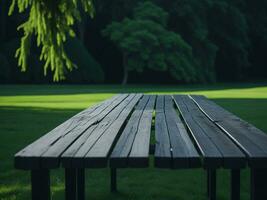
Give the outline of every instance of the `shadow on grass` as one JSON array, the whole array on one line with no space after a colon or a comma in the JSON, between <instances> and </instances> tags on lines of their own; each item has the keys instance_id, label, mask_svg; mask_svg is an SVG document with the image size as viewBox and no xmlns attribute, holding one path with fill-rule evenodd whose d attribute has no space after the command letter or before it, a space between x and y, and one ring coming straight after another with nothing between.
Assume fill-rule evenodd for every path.
<instances>
[{"instance_id":1,"label":"shadow on grass","mask_svg":"<svg viewBox=\"0 0 267 200\"><path fill-rule=\"evenodd\" d=\"M205 195L206 189L206 179L204 171L200 169L194 170L159 170L151 167L147 169L126 169L118 171L118 185L119 193L113 194L109 192L109 169L91 170L86 170L86 192L87 198L94 199L147 199L169 199L202 200L206 199ZM16 199L23 200L30 199L30 181L29 172L23 171L15 170L13 166L13 157L16 152L31 142L35 140L59 124L80 111L79 109L52 109L36 108L14 107L0 107L0 179L0 200L12 200ZM267 99L215 99L217 103L263 130L267 133L267 126L266 122L267 116ZM63 169L52 170L52 193L53 199L64 199L64 182ZM225 170L219 170L218 183L218 199L224 200L229 199L229 172ZM241 199L249 199L249 175L248 170L243 170L242 174Z\"/></svg>"},{"instance_id":2,"label":"shadow on grass","mask_svg":"<svg viewBox=\"0 0 267 200\"><path fill-rule=\"evenodd\" d=\"M122 93L144 93L153 92L162 93L166 92L171 93L171 92L175 93L176 92L185 93L207 91L219 90L236 89L248 89L257 87L258 88L267 86L267 83L261 84L257 83L239 84L224 83L222 84L217 84L211 85L199 84L177 85L128 85L124 86L120 85L0 85L0 96L7 96L30 95L56 95L79 94L90 94L109 93L113 94Z\"/></svg>"}]
</instances>

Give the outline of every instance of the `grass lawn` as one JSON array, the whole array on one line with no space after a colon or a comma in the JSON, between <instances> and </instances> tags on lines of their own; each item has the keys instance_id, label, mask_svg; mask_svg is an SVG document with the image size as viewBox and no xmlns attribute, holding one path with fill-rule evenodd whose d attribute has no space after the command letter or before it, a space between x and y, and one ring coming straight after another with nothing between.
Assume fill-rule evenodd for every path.
<instances>
[{"instance_id":1,"label":"grass lawn","mask_svg":"<svg viewBox=\"0 0 267 200\"><path fill-rule=\"evenodd\" d=\"M212 99L222 106L248 121L267 133L267 85L259 84L242 84L236 85L224 84L209 86L146 86L131 86L123 87L114 85L102 86L60 86L62 85L36 86L26 85L22 86L10 85L4 85L0 86L0 200L26 200L30 199L30 179L29 172L23 171L15 170L13 166L13 155L24 146L30 143L79 111L107 98L117 93L128 92L135 92L165 94L180 93L203 94ZM119 192L115 194L109 193L109 173L108 169L95 170L86 170L86 195L91 199L133 199L158 200L162 199L166 200L176 199L183 200L202 200L206 199L206 175L202 169L196 170L162 170L151 168L147 169L126 169L118 171L118 186ZM64 199L64 181L63 170L52 170L52 199ZM218 179L218 200L224 200L229 199L229 172L224 170L219 170ZM241 200L245 200L249 199L249 170L242 170Z\"/></svg>"}]
</instances>

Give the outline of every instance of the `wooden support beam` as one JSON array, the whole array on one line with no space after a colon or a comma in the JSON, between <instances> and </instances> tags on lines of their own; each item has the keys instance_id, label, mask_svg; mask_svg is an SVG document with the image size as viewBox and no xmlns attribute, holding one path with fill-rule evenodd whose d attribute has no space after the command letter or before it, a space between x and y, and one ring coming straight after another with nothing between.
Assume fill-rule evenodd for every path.
<instances>
[{"instance_id":1,"label":"wooden support beam","mask_svg":"<svg viewBox=\"0 0 267 200\"><path fill-rule=\"evenodd\" d=\"M77 184L76 179L76 169L72 168L65 168L65 199L68 200L76 200L76 182Z\"/></svg>"},{"instance_id":2,"label":"wooden support beam","mask_svg":"<svg viewBox=\"0 0 267 200\"><path fill-rule=\"evenodd\" d=\"M41 169L39 170L31 170L31 182L32 196L32 200L50 200L51 196L50 191L50 181L49 170L45 169Z\"/></svg>"},{"instance_id":3,"label":"wooden support beam","mask_svg":"<svg viewBox=\"0 0 267 200\"><path fill-rule=\"evenodd\" d=\"M251 172L251 200L266 200L267 198L267 169L253 169L252 167Z\"/></svg>"},{"instance_id":4,"label":"wooden support beam","mask_svg":"<svg viewBox=\"0 0 267 200\"><path fill-rule=\"evenodd\" d=\"M208 198L210 200L216 200L216 169L207 169L209 170L208 174L209 172L209 179L208 184L209 182L208 188L209 186L208 191L209 191Z\"/></svg>"},{"instance_id":5,"label":"wooden support beam","mask_svg":"<svg viewBox=\"0 0 267 200\"><path fill-rule=\"evenodd\" d=\"M209 185L210 178L210 174L208 169L207 172L207 195L209 198L209 187L210 183Z\"/></svg>"},{"instance_id":6,"label":"wooden support beam","mask_svg":"<svg viewBox=\"0 0 267 200\"><path fill-rule=\"evenodd\" d=\"M77 200L85 200L85 169L77 169Z\"/></svg>"},{"instance_id":7,"label":"wooden support beam","mask_svg":"<svg viewBox=\"0 0 267 200\"><path fill-rule=\"evenodd\" d=\"M117 190L117 169L115 168L111 168L111 192L116 192Z\"/></svg>"},{"instance_id":8,"label":"wooden support beam","mask_svg":"<svg viewBox=\"0 0 267 200\"><path fill-rule=\"evenodd\" d=\"M235 169L231 170L231 187L230 185L231 189L231 200L240 200L240 169Z\"/></svg>"}]
</instances>

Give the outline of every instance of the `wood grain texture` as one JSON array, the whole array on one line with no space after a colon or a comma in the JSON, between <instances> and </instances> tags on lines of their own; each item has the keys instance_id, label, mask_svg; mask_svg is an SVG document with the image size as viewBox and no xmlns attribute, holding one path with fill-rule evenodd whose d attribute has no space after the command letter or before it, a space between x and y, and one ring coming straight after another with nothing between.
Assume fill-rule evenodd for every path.
<instances>
[{"instance_id":1,"label":"wood grain texture","mask_svg":"<svg viewBox=\"0 0 267 200\"><path fill-rule=\"evenodd\" d=\"M174 103L172 97L170 96L165 96L165 105L164 109L170 140L171 145L172 161L172 167L175 168L183 168L200 167L201 165L200 161L200 157L191 139L190 138L188 133L177 112L174 107Z\"/></svg>"},{"instance_id":2,"label":"wood grain texture","mask_svg":"<svg viewBox=\"0 0 267 200\"><path fill-rule=\"evenodd\" d=\"M22 169L39 169L41 166L41 157L45 158L48 160L44 161L44 165L49 164L48 162L52 161L51 163L53 167L58 166L58 158L54 159L55 157L54 153L57 154L63 153L57 149L62 147L64 151L65 144L61 142L72 137L72 133L75 133L77 137L85 130L95 123L103 118L109 112L129 95L118 95L99 104L85 110L79 113L57 127L51 131L47 134L38 139L20 151L15 155L15 167ZM55 153L56 148L58 152ZM52 155L50 159L49 155ZM61 145L57 144L63 144Z\"/></svg>"},{"instance_id":3,"label":"wood grain texture","mask_svg":"<svg viewBox=\"0 0 267 200\"><path fill-rule=\"evenodd\" d=\"M138 128L140 121L142 115L146 105L149 100L149 96L145 94L136 107L129 120L118 141L112 152L110 159L110 166L113 167L120 168L127 167L128 165L128 157L131 151L132 146L136 135L138 130Z\"/></svg>"},{"instance_id":4,"label":"wood grain texture","mask_svg":"<svg viewBox=\"0 0 267 200\"><path fill-rule=\"evenodd\" d=\"M109 137L105 135L110 131L114 131L116 135L119 131L118 128L114 128L115 121L117 121L122 113L128 110L128 115L131 108L132 104L136 103L142 95L138 94L139 95L131 94L129 96L110 112L104 118L89 129L77 140L65 151L61 157L61 161L64 167L85 167L85 158L87 153L94 148L96 144L100 141L108 141ZM106 155L105 158L101 158L103 161L104 166L106 162ZM124 115L124 118L121 120L124 120L128 117ZM130 104L127 110L126 108ZM104 144L105 146L109 144ZM108 147L106 146L103 149Z\"/></svg>"},{"instance_id":5,"label":"wood grain texture","mask_svg":"<svg viewBox=\"0 0 267 200\"><path fill-rule=\"evenodd\" d=\"M236 116L218 105L212 101L203 96L195 95L191 95L191 97L197 105L207 117L217 125L234 143L238 145L241 150L246 154L249 160L249 165L252 167L267 167L267 138L266 134L252 125Z\"/></svg>"},{"instance_id":6,"label":"wood grain texture","mask_svg":"<svg viewBox=\"0 0 267 200\"><path fill-rule=\"evenodd\" d=\"M134 140L132 146L130 154L129 153L128 163L130 167L148 167L149 165L149 154L150 140L152 121L153 113L155 104L156 96L150 96L149 100L141 116L137 132Z\"/></svg>"},{"instance_id":7,"label":"wood grain texture","mask_svg":"<svg viewBox=\"0 0 267 200\"><path fill-rule=\"evenodd\" d=\"M27 146L15 155L15 167L21 169L29 169L33 170L57 168L61 165L66 168L97 168L106 167L109 162L111 168L131 167L136 168L149 166L149 150L154 110L155 112L155 137L154 166L161 168L192 168L201 167L213 169L221 167L235 169L245 167L247 162L253 168L267 168L267 137L263 132L204 97L197 95L162 95L120 94L81 112L74 116L31 144Z\"/></svg>"},{"instance_id":8,"label":"wood grain texture","mask_svg":"<svg viewBox=\"0 0 267 200\"><path fill-rule=\"evenodd\" d=\"M211 120L207 118L204 114L189 96L183 95L175 95L174 98L177 105L182 115L185 122L196 142L199 148L202 153L204 163L204 167L211 168L223 167L226 168L238 168L245 167L246 162L245 156L241 151Z\"/></svg>"},{"instance_id":9,"label":"wood grain texture","mask_svg":"<svg viewBox=\"0 0 267 200\"><path fill-rule=\"evenodd\" d=\"M159 96L156 107L156 120L155 129L156 135L155 166L163 168L167 167L176 168L188 168L199 167L201 166L200 157L193 143L190 138L188 133L177 112L175 109L173 100L171 96L166 95L164 96Z\"/></svg>"},{"instance_id":10,"label":"wood grain texture","mask_svg":"<svg viewBox=\"0 0 267 200\"><path fill-rule=\"evenodd\" d=\"M157 97L156 106L155 127L155 141L156 139L155 148L154 163L156 167L163 168L170 168L171 166L172 159L171 150L171 145L167 126L166 119L164 111L164 107L165 103L164 96L159 96Z\"/></svg>"},{"instance_id":11,"label":"wood grain texture","mask_svg":"<svg viewBox=\"0 0 267 200\"><path fill-rule=\"evenodd\" d=\"M114 122L110 126L103 134L95 143L92 148L88 151L84 157L84 161L85 167L105 167L107 166L108 154L110 153L111 149L116 137L117 137L119 132L122 131L122 127L126 120L129 116L135 106L142 96L141 94L138 94L134 96L132 100L126 101L126 100L120 105L124 105L123 109L119 113L118 117L116 117Z\"/></svg>"}]
</instances>

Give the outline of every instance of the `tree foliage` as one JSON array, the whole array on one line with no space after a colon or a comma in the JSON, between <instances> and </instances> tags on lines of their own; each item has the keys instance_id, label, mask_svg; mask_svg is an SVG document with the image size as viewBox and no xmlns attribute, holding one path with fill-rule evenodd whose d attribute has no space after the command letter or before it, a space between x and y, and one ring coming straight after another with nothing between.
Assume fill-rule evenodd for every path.
<instances>
[{"instance_id":1,"label":"tree foliage","mask_svg":"<svg viewBox=\"0 0 267 200\"><path fill-rule=\"evenodd\" d=\"M229 80L237 79L238 80L243 80L244 72L249 65L248 56L249 43L248 32L248 25L245 16L235 7L231 3L223 2L218 1L213 3L210 12L210 16L215 16L216 13L217 18L209 18L209 23L210 37L215 45L219 47L219 50L217 54L217 59L216 66L219 79L226 78Z\"/></svg>"},{"instance_id":2,"label":"tree foliage","mask_svg":"<svg viewBox=\"0 0 267 200\"><path fill-rule=\"evenodd\" d=\"M45 61L44 69L46 74L48 68L50 68L54 75L54 80L57 81L64 79L64 68L71 70L75 65L66 54L64 47L64 43L69 36L74 37L75 33L72 27L77 20L78 22L81 18L80 8L84 11L93 14L92 0L73 0L69 1L63 0L13 0L8 14L13 14L16 5L20 13L25 12L29 10L27 21L20 25L18 28L23 30L24 34L21 40L21 44L19 48L16 52L16 56L18 59L18 63L22 70L25 71L27 66L28 60L27 60L30 52L32 41L32 37L36 35L36 40L37 46L41 46L40 59Z\"/></svg>"},{"instance_id":3,"label":"tree foliage","mask_svg":"<svg viewBox=\"0 0 267 200\"><path fill-rule=\"evenodd\" d=\"M249 66L248 55L249 46L248 37L248 28L245 15L237 7L241 8L245 2L238 0L176 0L158 0L159 4L163 6L170 14L170 27L176 32L180 33L185 40L187 42L192 46L194 58L199 65L200 72L199 74L202 81L215 81L217 78L227 80L241 79L243 72Z\"/></svg>"},{"instance_id":4,"label":"tree foliage","mask_svg":"<svg viewBox=\"0 0 267 200\"><path fill-rule=\"evenodd\" d=\"M217 46L210 40L209 35L208 23L207 22L208 18L207 14L210 7L210 0L181 0L163 1L163 0L158 2L169 11L170 15L170 26L174 31L179 33L192 48L193 50L193 58L198 65L197 71L198 75L198 80L202 82L207 82L214 81L215 77L214 63L216 58Z\"/></svg>"},{"instance_id":5,"label":"tree foliage","mask_svg":"<svg viewBox=\"0 0 267 200\"><path fill-rule=\"evenodd\" d=\"M70 38L66 43L65 45L67 54L70 59L80 67L78 67L73 69L72 73L70 73L66 74L66 81L74 83L80 82L78 83L100 83L104 81L104 73L101 67L98 62L96 62L94 58L90 55L88 51L83 44L78 38Z\"/></svg>"},{"instance_id":6,"label":"tree foliage","mask_svg":"<svg viewBox=\"0 0 267 200\"><path fill-rule=\"evenodd\" d=\"M132 19L127 18L120 22L113 22L109 25L106 28L103 32L104 35L109 37L119 48L123 54L124 59L125 75L127 78L127 71L135 71L142 72L145 67L152 69L163 71L169 71L173 77L174 77L178 80L182 80L188 82L195 81L197 77L195 71L196 65L192 56L192 49L182 38L179 34L167 30L167 25L168 13L161 8L150 2L145 2L139 4L135 10Z\"/></svg>"},{"instance_id":7,"label":"tree foliage","mask_svg":"<svg viewBox=\"0 0 267 200\"><path fill-rule=\"evenodd\" d=\"M47 76L44 76L43 69L44 62L39 60L37 52L34 48L28 58L28 64L29 66L25 72L21 73L20 68L17 67L17 61L14 56L16 49L20 44L20 38L15 38L0 45L0 83L52 83L53 73L50 71L47 72ZM104 81L104 72L99 64L92 56L84 45L79 39L75 37L76 38L70 38L64 43L64 47L67 55L78 67L73 68L71 72L65 74L65 80L60 81L63 83L100 83Z\"/></svg>"},{"instance_id":8,"label":"tree foliage","mask_svg":"<svg viewBox=\"0 0 267 200\"><path fill-rule=\"evenodd\" d=\"M261 79L266 79L267 75L266 65L267 37L267 0L261 0L254 1L248 0L149 0L158 7L149 7L137 11L137 5L148 0L118 0L114 1L100 0L94 1L95 17L90 19L88 12L93 14L92 4L85 13L82 0L67 1L63 0L56 1L48 0L0 0L0 49L2 68L1 75L7 82L37 82L42 78L41 82L49 82L54 73L54 80L61 80L65 75L69 81L74 75L76 80L85 80L83 76L77 76L83 69L87 69L94 73L91 67L85 64L89 54L100 64L105 73L105 83L117 83L121 80L123 69L123 52L117 42L111 42L110 36L104 37L101 33L103 29L113 22L121 23L126 19L138 29L138 40L142 41L140 30L144 30L145 34L155 35L151 28L146 26L153 23L161 26L166 31L176 33L191 51L190 59L186 59L191 67L193 76L189 80L177 79L186 81L210 82L215 81L240 81ZM162 67L162 63L157 63L160 67L150 67L142 61L141 73L131 72L130 81L135 83L141 81L149 83L156 82L175 83L179 82L174 78L170 77L170 70L173 77L178 68L165 63L167 67ZM57 45L56 34L61 32L65 34L65 39L74 42L70 36L75 32L79 38L84 48L75 47L80 50L74 53L69 45ZM20 50L16 53L23 68L17 68L17 61L14 57L15 51L19 46ZM131 63L140 63L140 58L135 54L130 59ZM14 10L11 17L6 16L11 3ZM75 59L73 54L84 55L84 59ZM46 63L47 76L43 77L43 67ZM46 46L42 57L43 61L38 60L44 46ZM73 23L67 23L67 16L72 16ZM20 31L16 32L17 26L25 22ZM43 38L37 48L38 35ZM29 66L26 73L20 73L20 69L25 70L27 65ZM80 18L86 17L86 19L74 24ZM150 44L145 49L143 44L139 44L140 48L146 50ZM124 59L124 63L129 64L129 59ZM71 73L66 73L69 68L73 69ZM58 53L52 53L52 46ZM74 62L81 70L74 68ZM144 24L140 22L149 21L151 23ZM23 36L21 44L18 39ZM71 68L65 64L69 61ZM53 68L51 64L57 62L62 64L54 64ZM156 34L163 34L159 30ZM60 25L55 28L55 23ZM88 75L88 81L92 77ZM72 53L66 54L68 50ZM47 59L43 57L46 53ZM78 13L78 19L75 13ZM141 23L132 23L133 21Z\"/></svg>"}]
</instances>

